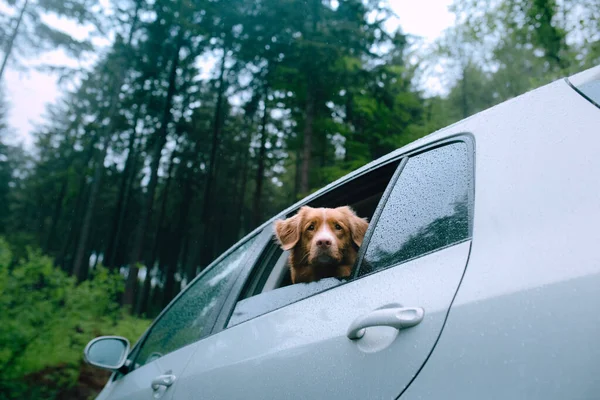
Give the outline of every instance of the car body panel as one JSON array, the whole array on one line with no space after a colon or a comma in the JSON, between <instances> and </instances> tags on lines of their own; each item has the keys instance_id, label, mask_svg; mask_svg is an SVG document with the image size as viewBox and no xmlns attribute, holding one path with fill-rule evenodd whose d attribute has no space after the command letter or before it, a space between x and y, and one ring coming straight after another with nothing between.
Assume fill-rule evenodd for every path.
<instances>
[{"instance_id":1,"label":"car body panel","mask_svg":"<svg viewBox=\"0 0 600 400\"><path fill-rule=\"evenodd\" d=\"M161 357L141 367L130 372L119 379L109 382L97 398L97 400L102 400L106 399L115 400L142 400L155 399L168 400L173 398L174 391L177 384L177 380L169 387L161 387L156 391L152 389L152 380L162 375L167 374L177 377L182 375L183 371L200 342L196 342Z\"/></svg>"},{"instance_id":2,"label":"car body panel","mask_svg":"<svg viewBox=\"0 0 600 400\"><path fill-rule=\"evenodd\" d=\"M556 399L585 399L597 397L600 389L597 373L600 368L600 315L597 311L600 282L600 254L597 250L600 221L600 139L600 111L561 80L519 97L485 112L454 129L472 131L476 137L476 200L472 250L465 276L452 307L443 335L423 370L401 398L406 399L435 398L488 399L499 398Z\"/></svg>"},{"instance_id":3,"label":"car body panel","mask_svg":"<svg viewBox=\"0 0 600 400\"><path fill-rule=\"evenodd\" d=\"M264 398L314 399L323 398L391 398L397 395L412 379L427 358L437 339L445 321L446 314L464 271L471 243L467 241L358 279L240 324L201 341L195 355L178 383L176 399L195 399L200 392L203 399ZM368 328L363 338L353 341L346 336L348 328L355 319L376 309L393 303L408 307L424 307L426 316L419 325L401 331L388 327Z\"/></svg>"}]
</instances>

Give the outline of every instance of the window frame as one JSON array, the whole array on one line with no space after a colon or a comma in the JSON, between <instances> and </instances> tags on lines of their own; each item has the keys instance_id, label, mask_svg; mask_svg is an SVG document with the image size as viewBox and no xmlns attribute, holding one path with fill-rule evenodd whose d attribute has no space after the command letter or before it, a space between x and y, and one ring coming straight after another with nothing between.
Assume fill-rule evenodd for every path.
<instances>
[{"instance_id":1,"label":"window frame","mask_svg":"<svg viewBox=\"0 0 600 400\"><path fill-rule=\"evenodd\" d=\"M141 349L157 323L179 300L198 280L202 279L206 273L240 247L252 239L257 239L250 247L240 263L250 262L253 264L261 253L266 243L264 241L265 231L262 226L247 235L213 261L191 281L183 290L179 292L159 314L138 340L129 353L127 357L129 368L126 374L117 373L111 380L115 380L135 370L135 362ZM217 304L218 311L212 322L212 327L209 334L196 341L189 344L188 345L198 342L217 333L215 330L216 323L225 306L231 290L239 279L241 273L245 268L243 265L238 271L233 283L229 289L227 295L220 297L219 304ZM171 353L166 353L165 356Z\"/></svg>"},{"instance_id":2,"label":"window frame","mask_svg":"<svg viewBox=\"0 0 600 400\"><path fill-rule=\"evenodd\" d=\"M361 177L391 163L399 163L388 183L373 215L359 251L351 278L347 281L306 297L301 298L282 307L285 307L313 296L318 295L332 289L382 270L380 269L364 275L359 275L360 267L374 229L394 187L410 157L447 145L458 142L466 144L472 171L472 189L468 199L470 205L469 226L470 237L465 240L472 240L473 224L475 204L474 197L476 180L475 175L475 139L472 133L466 132L459 132L430 142L398 154L368 168L360 173L330 184L316 195L308 196L275 216L263 225L263 235L267 237L267 241L262 244L258 255L252 264L247 265L237 279L229 293L226 305L222 308L214 328L213 334L226 329L238 301L243 294L248 281L253 278L255 271L262 273L264 268L262 264L269 258L264 256L268 246L272 244L274 222L279 219L283 219L295 213L303 206L311 203ZM276 310L271 310L260 316L265 315Z\"/></svg>"}]
</instances>

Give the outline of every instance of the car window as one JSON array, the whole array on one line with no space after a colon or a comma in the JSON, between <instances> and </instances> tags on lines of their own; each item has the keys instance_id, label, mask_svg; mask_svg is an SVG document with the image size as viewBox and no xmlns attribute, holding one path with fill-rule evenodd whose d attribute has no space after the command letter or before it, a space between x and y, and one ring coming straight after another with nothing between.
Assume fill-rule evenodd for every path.
<instances>
[{"instance_id":1,"label":"car window","mask_svg":"<svg viewBox=\"0 0 600 400\"><path fill-rule=\"evenodd\" d=\"M583 96L589 101L598 107L600 107L600 66L581 72L568 78L568 82Z\"/></svg>"},{"instance_id":2,"label":"car window","mask_svg":"<svg viewBox=\"0 0 600 400\"><path fill-rule=\"evenodd\" d=\"M160 318L151 329L139 351L134 365L138 368L160 357L198 340L210 334L224 297L227 293L241 269L241 263L254 241L254 236L212 267L196 280L192 282L190 286Z\"/></svg>"},{"instance_id":3,"label":"car window","mask_svg":"<svg viewBox=\"0 0 600 400\"><path fill-rule=\"evenodd\" d=\"M251 272L245 283L243 290L226 325L228 327L232 326L321 292L346 281L348 279L332 278L323 279L317 282L292 284L290 271L288 263L289 251L282 251L274 235L270 242L262 252L256 265ZM381 198L400 164L402 158L398 157L346 182L338 187L312 200L307 204L312 207L334 207L350 205L359 217L370 219L377 208ZM298 210L293 210L286 217L292 216ZM274 232L273 225L265 229Z\"/></svg>"},{"instance_id":4,"label":"car window","mask_svg":"<svg viewBox=\"0 0 600 400\"><path fill-rule=\"evenodd\" d=\"M424 152L409 158L392 189L386 203L378 217L368 241L360 271L361 275L392 266L469 238L471 234L470 229L471 202L473 187L473 170L467 143L457 142Z\"/></svg>"},{"instance_id":5,"label":"car window","mask_svg":"<svg viewBox=\"0 0 600 400\"><path fill-rule=\"evenodd\" d=\"M600 79L593 81L587 82L577 87L581 93L585 96L596 105L600 107Z\"/></svg>"}]
</instances>

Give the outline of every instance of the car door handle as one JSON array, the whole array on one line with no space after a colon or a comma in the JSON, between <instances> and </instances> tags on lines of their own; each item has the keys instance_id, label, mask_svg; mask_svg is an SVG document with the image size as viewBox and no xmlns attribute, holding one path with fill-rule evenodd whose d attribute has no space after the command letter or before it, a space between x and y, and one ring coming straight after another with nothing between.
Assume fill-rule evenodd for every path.
<instances>
[{"instance_id":1,"label":"car door handle","mask_svg":"<svg viewBox=\"0 0 600 400\"><path fill-rule=\"evenodd\" d=\"M393 308L386 308L378 309L357 318L352 322L347 332L347 337L352 340L359 339L363 337L367 328L377 326L386 326L393 327L399 330L411 327L417 325L424 319L424 308L415 308L395 307Z\"/></svg>"},{"instance_id":2,"label":"car door handle","mask_svg":"<svg viewBox=\"0 0 600 400\"><path fill-rule=\"evenodd\" d=\"M151 386L154 391L157 391L161 386L164 387L170 387L175 381L177 376L169 374L164 374L166 375L160 375L153 379L151 383Z\"/></svg>"}]
</instances>

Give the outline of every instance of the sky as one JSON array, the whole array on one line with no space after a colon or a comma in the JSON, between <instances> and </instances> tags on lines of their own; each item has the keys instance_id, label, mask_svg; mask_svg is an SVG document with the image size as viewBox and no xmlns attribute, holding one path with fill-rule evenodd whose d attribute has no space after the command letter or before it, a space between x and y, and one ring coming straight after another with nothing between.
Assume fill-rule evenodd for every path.
<instances>
[{"instance_id":1,"label":"sky","mask_svg":"<svg viewBox=\"0 0 600 400\"><path fill-rule=\"evenodd\" d=\"M63 87L58 83L57 76L49 73L39 72L34 69L18 70L8 68L5 72L4 82L5 94L5 99L9 107L8 123L14 133L12 143L22 143L26 148L30 148L33 140L31 133L36 125L44 122L46 107L58 100L64 91ZM454 24L454 16L447 10L453 0L389 0L389 4L398 16L398 22L404 33L422 37L425 41L430 42L440 36L443 30ZM44 64L77 65L76 61L69 59L60 52L56 51L42 55L39 59L31 61L36 64Z\"/></svg>"}]
</instances>

